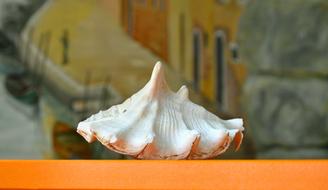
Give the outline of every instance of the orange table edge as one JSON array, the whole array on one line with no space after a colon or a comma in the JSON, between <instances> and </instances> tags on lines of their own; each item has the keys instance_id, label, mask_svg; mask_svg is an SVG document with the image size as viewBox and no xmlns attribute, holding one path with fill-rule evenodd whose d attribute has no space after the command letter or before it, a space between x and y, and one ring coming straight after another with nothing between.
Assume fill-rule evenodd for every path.
<instances>
[{"instance_id":1,"label":"orange table edge","mask_svg":"<svg viewBox=\"0 0 328 190\"><path fill-rule=\"evenodd\" d=\"M188 161L157 161L125 160L2 160L0 163L0 189L328 189L328 160L220 160Z\"/></svg>"}]
</instances>

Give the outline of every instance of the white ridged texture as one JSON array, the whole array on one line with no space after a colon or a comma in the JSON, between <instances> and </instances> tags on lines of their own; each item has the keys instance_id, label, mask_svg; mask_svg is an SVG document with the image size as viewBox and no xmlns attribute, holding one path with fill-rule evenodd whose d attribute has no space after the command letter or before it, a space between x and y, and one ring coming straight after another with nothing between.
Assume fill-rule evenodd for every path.
<instances>
[{"instance_id":1,"label":"white ridged texture","mask_svg":"<svg viewBox=\"0 0 328 190\"><path fill-rule=\"evenodd\" d=\"M176 94L170 90L166 83L162 64L159 61L155 66L150 80L142 89L121 104L112 107L106 111L102 111L79 123L76 131L83 136L89 143L98 140L109 149L116 152L132 156L139 159L205 159L214 157L225 152L234 139L236 143L236 149L238 149L242 141L243 135L243 119L222 120L202 107L192 102L188 99L188 90L186 86L182 86Z\"/></svg>"}]
</instances>

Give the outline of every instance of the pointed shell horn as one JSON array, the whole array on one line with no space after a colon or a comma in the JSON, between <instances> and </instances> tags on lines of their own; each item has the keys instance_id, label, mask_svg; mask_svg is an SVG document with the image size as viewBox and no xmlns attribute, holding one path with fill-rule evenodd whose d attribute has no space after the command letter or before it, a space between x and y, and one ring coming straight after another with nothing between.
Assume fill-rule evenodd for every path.
<instances>
[{"instance_id":1,"label":"pointed shell horn","mask_svg":"<svg viewBox=\"0 0 328 190\"><path fill-rule=\"evenodd\" d=\"M189 95L189 93L188 88L184 85L178 90L177 94L183 99L188 99Z\"/></svg>"}]
</instances>

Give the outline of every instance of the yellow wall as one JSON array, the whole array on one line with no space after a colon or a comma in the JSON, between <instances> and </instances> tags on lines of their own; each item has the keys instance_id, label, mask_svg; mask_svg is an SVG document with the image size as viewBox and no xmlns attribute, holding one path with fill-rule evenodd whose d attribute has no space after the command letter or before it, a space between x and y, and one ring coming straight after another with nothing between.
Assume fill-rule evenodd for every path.
<instances>
[{"instance_id":1,"label":"yellow wall","mask_svg":"<svg viewBox=\"0 0 328 190\"><path fill-rule=\"evenodd\" d=\"M85 19L90 16L96 5L97 1L94 0L82 1L78 3L76 0L57 0L52 2L51 7L47 11L45 15L44 13L38 22L37 27L34 27L33 39L35 44L40 44L41 35L50 32L51 36L49 57L56 63L62 63L62 43L61 39L64 30L69 30L69 37L71 42L75 40L79 29L78 28L79 23ZM60 10L60 17L58 14L58 10ZM74 12L72 12L72 7L74 7ZM56 26L55 30L53 26ZM48 22L51 21L51 24Z\"/></svg>"},{"instance_id":2,"label":"yellow wall","mask_svg":"<svg viewBox=\"0 0 328 190\"><path fill-rule=\"evenodd\" d=\"M190 66L192 62L192 27L191 18L190 5L189 0L180 0L178 1L174 0L170 0L168 4L169 5L168 22L168 33L169 47L168 45L169 51L169 62L172 66L175 71L179 71L187 81L193 81L192 75L192 71Z\"/></svg>"},{"instance_id":3,"label":"yellow wall","mask_svg":"<svg viewBox=\"0 0 328 190\"><path fill-rule=\"evenodd\" d=\"M48 57L60 70L70 78L84 86L88 75L89 76L91 85L103 85L110 76L111 80L111 85L115 86L115 90L124 97L127 97L147 81L153 65L158 58L132 40L122 29L120 25L116 24L113 20L109 9L103 3L107 1L93 0L84 1L76 0L57 0L53 1L48 1L49 5L43 14L36 19L36 22L29 25L30 30L34 28L32 44L42 50L44 47L39 45L40 37L43 33L51 32L51 37ZM67 64L62 64L64 49L63 40L63 33L66 29L69 33L69 41L68 56L69 60ZM54 71L53 68L45 71L46 77L58 82L50 73ZM35 56L30 56L30 62L35 62ZM122 85L122 80L133 81L132 83L127 82ZM66 84L60 84L61 87ZM70 89L65 90L70 91Z\"/></svg>"},{"instance_id":4,"label":"yellow wall","mask_svg":"<svg viewBox=\"0 0 328 190\"><path fill-rule=\"evenodd\" d=\"M102 0L104 5L107 9L109 14L110 14L112 19L114 20L115 24L122 24L122 0Z\"/></svg>"}]
</instances>

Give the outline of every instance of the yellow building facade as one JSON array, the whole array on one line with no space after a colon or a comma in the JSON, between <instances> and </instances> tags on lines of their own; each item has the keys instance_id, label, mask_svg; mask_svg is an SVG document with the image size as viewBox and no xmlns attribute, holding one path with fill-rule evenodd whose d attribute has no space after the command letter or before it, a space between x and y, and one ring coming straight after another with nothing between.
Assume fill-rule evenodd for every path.
<instances>
[{"instance_id":1,"label":"yellow building facade","mask_svg":"<svg viewBox=\"0 0 328 190\"><path fill-rule=\"evenodd\" d=\"M177 1L171 0L168 4L169 8L168 9L168 41L169 41L168 45L169 59L168 58L169 63L173 69L181 74L186 81L193 81L192 74L192 67L189 66L192 61L192 41L189 39L192 39L192 27L191 12L189 0L183 0Z\"/></svg>"},{"instance_id":2,"label":"yellow building facade","mask_svg":"<svg viewBox=\"0 0 328 190\"><path fill-rule=\"evenodd\" d=\"M152 51L162 59L191 87L197 92L203 96L216 107L219 112L231 115L240 115L240 96L243 83L246 73L245 65L241 61L238 56L238 44L236 40L236 36L238 29L239 18L243 10L244 1L240 0L181 0L177 1L173 0L143 0L135 1L123 0L121 6L122 25L127 33L141 44ZM157 49L150 47L150 43L155 47L162 47ZM162 19L147 19L154 18L158 17Z\"/></svg>"},{"instance_id":3,"label":"yellow building facade","mask_svg":"<svg viewBox=\"0 0 328 190\"><path fill-rule=\"evenodd\" d=\"M245 65L241 61L238 56L238 44L236 40L239 18L244 6L243 1L231 0L221 1L205 0L201 1L197 0L185 0L177 1L169 0L168 16L169 64L177 71L183 75L185 80L192 84L194 90L201 94L214 104L220 112L232 115L240 115L240 96L243 83L246 73Z\"/></svg>"},{"instance_id":4,"label":"yellow building facade","mask_svg":"<svg viewBox=\"0 0 328 190\"><path fill-rule=\"evenodd\" d=\"M220 111L235 115L240 113L240 108L239 97L243 79L245 76L245 68L237 56L238 51L236 41L236 36L238 29L238 24L240 15L243 9L243 5L238 1L234 0L226 1L213 1L209 0L203 1L193 0L190 2L192 23L193 59L192 64L189 65L193 67L193 72L194 86L206 97L212 102L215 103Z\"/></svg>"}]
</instances>

